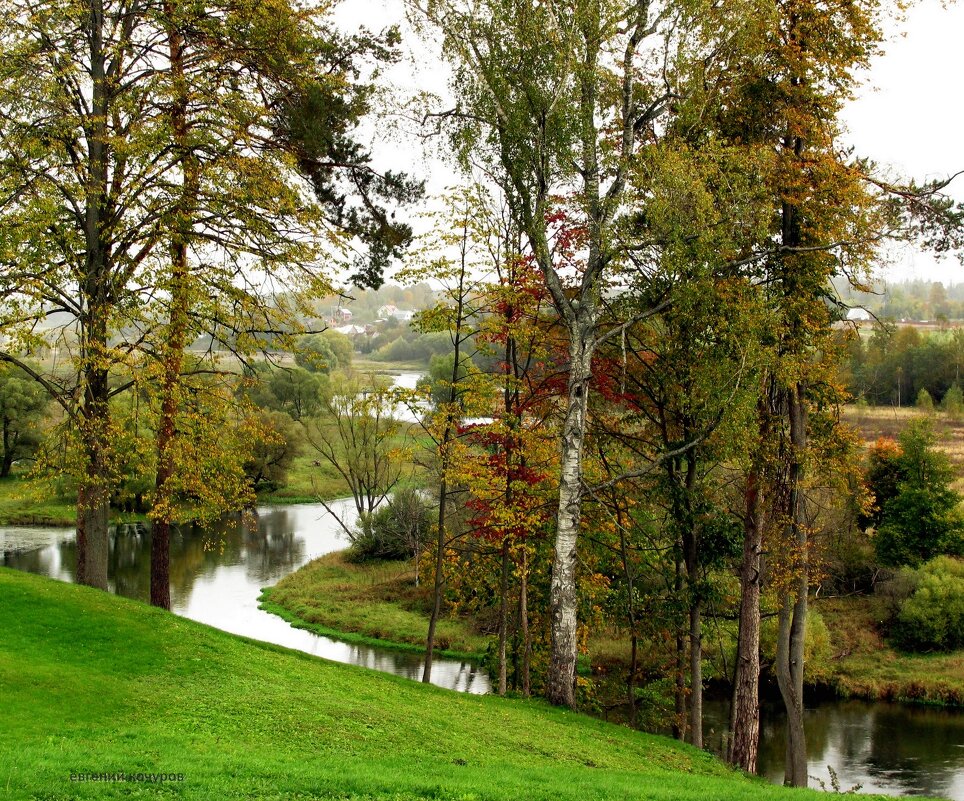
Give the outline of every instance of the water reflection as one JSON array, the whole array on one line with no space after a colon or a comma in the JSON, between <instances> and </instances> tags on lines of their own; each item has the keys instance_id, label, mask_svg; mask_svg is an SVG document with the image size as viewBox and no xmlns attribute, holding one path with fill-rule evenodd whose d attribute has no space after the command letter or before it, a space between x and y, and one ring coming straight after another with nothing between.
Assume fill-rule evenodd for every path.
<instances>
[{"instance_id":1,"label":"water reflection","mask_svg":"<svg viewBox=\"0 0 964 801\"><path fill-rule=\"evenodd\" d=\"M171 531L171 578L172 611L229 632L289 647L323 657L416 679L421 677L422 660L419 656L363 646L351 645L293 628L284 621L257 608L257 599L263 587L270 586L312 559L347 546L339 525L321 505L302 505L259 508L250 519L230 519L208 528L187 525ZM74 530L24 527L0 528L0 564L70 582L75 579L76 547ZM145 524L124 524L111 529L108 575L110 589L120 595L144 601L149 600L150 570L150 530ZM433 684L475 694L489 692L488 677L473 664L452 660L433 661ZM353 514L353 505L347 500L331 504L346 522Z\"/></svg>"},{"instance_id":2,"label":"water reflection","mask_svg":"<svg viewBox=\"0 0 964 801\"><path fill-rule=\"evenodd\" d=\"M805 717L811 785L819 786L818 780L831 787L830 766L837 774L841 791L862 784L862 792L896 795L927 795L964 801L964 715L959 710L857 701L834 701L807 708ZM777 784L783 781L785 746L785 718L779 706L768 704L763 706L758 772ZM724 702L709 702L705 709L707 742L719 750L727 724L728 705Z\"/></svg>"}]
</instances>

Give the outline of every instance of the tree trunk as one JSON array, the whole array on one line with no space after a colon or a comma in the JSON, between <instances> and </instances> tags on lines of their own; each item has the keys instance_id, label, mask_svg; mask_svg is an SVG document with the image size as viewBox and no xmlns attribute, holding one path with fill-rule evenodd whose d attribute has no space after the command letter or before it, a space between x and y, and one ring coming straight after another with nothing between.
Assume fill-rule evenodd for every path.
<instances>
[{"instance_id":1,"label":"tree trunk","mask_svg":"<svg viewBox=\"0 0 964 801\"><path fill-rule=\"evenodd\" d=\"M3 420L3 448L2 463L0 463L0 478L7 478L10 474L12 468L13 458L13 447L10 441L10 430L11 420L5 417Z\"/></svg>"},{"instance_id":2,"label":"tree trunk","mask_svg":"<svg viewBox=\"0 0 964 801\"><path fill-rule=\"evenodd\" d=\"M454 357L448 405L445 411L446 419L440 446L440 481L437 543L434 581L433 588L433 606L426 641L426 653L422 679L422 683L430 683L434 650L435 633L441 609L441 598L444 581L444 553L446 542L446 510L448 499L448 486L447 477L449 452L449 445L455 433L455 409L459 399L458 392L459 372L461 360L461 348L465 318L464 302L466 298L465 285L467 268L466 259L466 242L468 234L467 227L463 230L462 259L459 280L453 345Z\"/></svg>"},{"instance_id":3,"label":"tree trunk","mask_svg":"<svg viewBox=\"0 0 964 801\"><path fill-rule=\"evenodd\" d=\"M522 567L520 581L520 592L519 609L520 625L523 647L522 676L522 692L525 697L529 697L531 693L531 667L532 645L528 617L528 600L527 596L528 580L528 555L527 548L523 544L522 553Z\"/></svg>"},{"instance_id":4,"label":"tree trunk","mask_svg":"<svg viewBox=\"0 0 964 801\"><path fill-rule=\"evenodd\" d=\"M702 675L701 666L702 660L701 637L701 610L698 600L690 606L690 682L691 686L690 703L690 736L692 745L698 748L703 748L702 727Z\"/></svg>"},{"instance_id":5,"label":"tree trunk","mask_svg":"<svg viewBox=\"0 0 964 801\"><path fill-rule=\"evenodd\" d=\"M181 373L187 334L189 305L189 286L188 244L193 216L193 206L199 182L198 164L190 149L187 114L188 90L184 73L183 41L177 29L174 2L164 2L164 11L167 18L170 66L175 95L170 114L175 145L178 150L183 182L171 236L171 253L170 314L166 339L163 345L163 378L161 390L161 413L157 437L157 451L158 465L155 483L155 508L158 512L152 528L150 604L169 610L171 606L170 591L170 531L173 512L168 484L175 471L173 451L176 435L176 420L180 404Z\"/></svg>"},{"instance_id":6,"label":"tree trunk","mask_svg":"<svg viewBox=\"0 0 964 801\"><path fill-rule=\"evenodd\" d=\"M434 573L433 596L433 604L426 641L426 651L422 679L422 683L430 683L434 651L435 635L438 619L440 615L444 571L445 523L447 500L447 492L446 481L443 475L440 485L440 503L437 524L438 533L436 543L436 556Z\"/></svg>"},{"instance_id":7,"label":"tree trunk","mask_svg":"<svg viewBox=\"0 0 964 801\"><path fill-rule=\"evenodd\" d=\"M631 639L631 660L627 677L627 699L629 706L629 722L631 727L635 728L637 723L636 682L638 667L638 642L633 573L629 558L626 531L621 506L617 505L617 524L619 528L620 544L620 553L627 594L627 616L630 627Z\"/></svg>"},{"instance_id":8,"label":"tree trunk","mask_svg":"<svg viewBox=\"0 0 964 801\"><path fill-rule=\"evenodd\" d=\"M788 502L791 534L790 543L792 551L789 559L793 573L792 585L785 591L780 610L775 671L787 715L787 749L785 775L785 784L802 787L808 785L807 758L803 711L804 648L808 602L808 537L802 488L803 470L802 460L807 444L807 424L803 384L799 382L786 393L790 429L791 453L788 475Z\"/></svg>"},{"instance_id":9,"label":"tree trunk","mask_svg":"<svg viewBox=\"0 0 964 801\"><path fill-rule=\"evenodd\" d=\"M561 441L561 464L556 538L550 589L551 641L551 657L545 697L553 704L574 706L577 651L577 544L581 520L582 486L582 461L592 354L589 341L596 326L584 319L573 333L570 345L570 367L567 406Z\"/></svg>"},{"instance_id":10,"label":"tree trunk","mask_svg":"<svg viewBox=\"0 0 964 801\"><path fill-rule=\"evenodd\" d=\"M731 737L727 755L728 761L748 773L756 773L759 740L760 608L760 591L762 536L760 473L754 468L749 472L745 494L746 514L744 521L744 544L740 572L741 596L737 652L730 726Z\"/></svg>"},{"instance_id":11,"label":"tree trunk","mask_svg":"<svg viewBox=\"0 0 964 801\"><path fill-rule=\"evenodd\" d=\"M508 620L508 586L509 564L509 544L507 538L503 542L501 557L499 629L498 638L498 695L505 695L507 688L507 670L506 651Z\"/></svg>"},{"instance_id":12,"label":"tree trunk","mask_svg":"<svg viewBox=\"0 0 964 801\"><path fill-rule=\"evenodd\" d=\"M80 320L81 354L82 362L80 370L83 399L80 415L81 440L86 462L84 475L79 476L77 506L77 582L106 590L109 552L108 529L110 494L108 460L110 441L109 377L105 364L109 363L108 344L108 321L110 314L108 249L105 243L105 220L107 216L109 141L106 125L110 108L110 90L106 76L106 54L103 41L104 14L102 0L92 0L86 22L90 53L92 129L88 137L89 147L84 226L85 272L81 285L81 295L86 306Z\"/></svg>"},{"instance_id":13,"label":"tree trunk","mask_svg":"<svg viewBox=\"0 0 964 801\"><path fill-rule=\"evenodd\" d=\"M98 482L95 477L91 480L86 481L78 488L77 511L77 536L78 548L77 579L78 583L104 590L108 590L109 533L108 529L109 515L109 500L106 488L102 482Z\"/></svg>"},{"instance_id":14,"label":"tree trunk","mask_svg":"<svg viewBox=\"0 0 964 801\"><path fill-rule=\"evenodd\" d=\"M687 461L682 513L680 517L685 521L682 541L689 599L690 689L690 741L696 748L702 748L702 650L701 627L701 597L699 573L699 540L691 507L690 498L695 486L696 472L696 461L692 453Z\"/></svg>"},{"instance_id":15,"label":"tree trunk","mask_svg":"<svg viewBox=\"0 0 964 801\"><path fill-rule=\"evenodd\" d=\"M681 626L678 625L675 646L675 664L674 668L675 688L674 698L675 706L675 712L673 726L673 737L681 741L685 739L686 733L686 678L685 657L686 645ZM677 558L675 569L674 591L677 597L681 596L683 591L683 566Z\"/></svg>"}]
</instances>

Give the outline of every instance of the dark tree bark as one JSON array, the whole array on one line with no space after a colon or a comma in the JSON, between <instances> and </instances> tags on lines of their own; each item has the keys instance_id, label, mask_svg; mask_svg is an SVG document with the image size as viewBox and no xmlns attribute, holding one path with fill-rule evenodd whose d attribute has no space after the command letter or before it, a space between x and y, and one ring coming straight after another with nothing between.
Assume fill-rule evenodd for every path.
<instances>
[{"instance_id":1,"label":"dark tree bark","mask_svg":"<svg viewBox=\"0 0 964 801\"><path fill-rule=\"evenodd\" d=\"M685 739L687 727L686 712L686 641L682 631L678 626L675 642L675 660L674 671L675 687L674 698L675 712L673 726L673 737L681 741ZM678 558L675 565L674 591L678 598L683 593L683 566Z\"/></svg>"},{"instance_id":2,"label":"dark tree bark","mask_svg":"<svg viewBox=\"0 0 964 801\"><path fill-rule=\"evenodd\" d=\"M0 463L0 478L5 478L9 476L12 469L14 448L16 443L11 441L12 434L11 429L11 422L10 418L4 417L2 423L2 432L3 448L2 463Z\"/></svg>"},{"instance_id":3,"label":"dark tree bark","mask_svg":"<svg viewBox=\"0 0 964 801\"><path fill-rule=\"evenodd\" d=\"M529 697L531 693L531 668L532 646L528 615L528 552L523 546L520 585L519 610L520 628L523 652L522 669L522 691L525 697Z\"/></svg>"},{"instance_id":4,"label":"dark tree bark","mask_svg":"<svg viewBox=\"0 0 964 801\"><path fill-rule=\"evenodd\" d=\"M505 695L507 688L507 666L506 649L509 617L508 610L509 568L509 544L508 539L503 539L501 554L499 626L498 639L498 695Z\"/></svg>"},{"instance_id":5,"label":"dark tree bark","mask_svg":"<svg viewBox=\"0 0 964 801\"><path fill-rule=\"evenodd\" d=\"M679 517L684 523L682 546L689 598L690 712L690 741L696 748L702 748L702 674L701 599L699 568L699 537L692 511L691 496L694 489L696 476L696 461L692 454L688 458Z\"/></svg>"},{"instance_id":6,"label":"dark tree bark","mask_svg":"<svg viewBox=\"0 0 964 801\"><path fill-rule=\"evenodd\" d=\"M622 508L618 506L617 515L617 524L619 528L620 540L620 553L627 595L627 617L630 625L631 645L631 659L627 677L627 701L629 705L629 722L631 727L635 728L637 723L636 682L638 671L638 639L634 576L629 557L628 545L622 512Z\"/></svg>"},{"instance_id":7,"label":"dark tree bark","mask_svg":"<svg viewBox=\"0 0 964 801\"><path fill-rule=\"evenodd\" d=\"M109 495L109 429L110 423L108 371L108 321L111 303L109 257L105 230L109 213L107 207L110 151L107 122L111 107L111 91L108 84L108 57L103 38L105 20L102 0L92 0L89 6L88 29L91 87L91 105L87 189L84 213L85 273L80 290L87 304L79 321L81 333L83 406L81 412L81 439L86 461L86 473L79 480L77 507L77 582L107 590Z\"/></svg>"},{"instance_id":8,"label":"dark tree bark","mask_svg":"<svg viewBox=\"0 0 964 801\"><path fill-rule=\"evenodd\" d=\"M163 347L163 376L161 390L161 412L157 435L157 451L158 465L155 482L155 499L160 502L161 514L155 517L151 539L151 567L150 596L151 604L169 610L171 606L170 589L170 531L172 523L170 501L167 485L174 475L175 468L172 450L176 435L176 420L180 405L180 393L190 305L188 250L193 208L200 178L198 161L189 144L188 89L185 67L184 41L178 30L176 3L169 1L163 4L167 20L170 67L175 96L169 115L183 180L171 231L170 260L171 268L169 321Z\"/></svg>"},{"instance_id":9,"label":"dark tree bark","mask_svg":"<svg viewBox=\"0 0 964 801\"><path fill-rule=\"evenodd\" d=\"M804 648L809 585L808 568L808 537L802 488L803 468L802 460L807 444L807 419L803 384L799 382L785 393L790 427L790 450L788 480L788 509L790 517L790 542L792 549L790 561L793 572L791 587L784 592L780 610L775 670L780 691L787 714L787 745L785 781L790 786L804 787L808 785L807 755L803 713Z\"/></svg>"},{"instance_id":10,"label":"dark tree bark","mask_svg":"<svg viewBox=\"0 0 964 801\"><path fill-rule=\"evenodd\" d=\"M762 531L762 500L761 477L757 468L752 468L748 476L745 493L744 541L740 572L741 595L737 651L730 725L731 737L727 757L728 761L748 773L755 774L758 754L760 712L759 699L760 649L760 598Z\"/></svg>"}]
</instances>

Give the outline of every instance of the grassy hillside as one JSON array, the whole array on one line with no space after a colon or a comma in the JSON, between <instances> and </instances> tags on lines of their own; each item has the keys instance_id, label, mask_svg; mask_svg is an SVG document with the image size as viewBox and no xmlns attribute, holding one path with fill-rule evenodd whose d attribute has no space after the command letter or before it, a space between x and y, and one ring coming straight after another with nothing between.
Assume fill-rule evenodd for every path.
<instances>
[{"instance_id":1,"label":"grassy hillside","mask_svg":"<svg viewBox=\"0 0 964 801\"><path fill-rule=\"evenodd\" d=\"M892 647L885 638L880 622L887 616L884 601L876 596L852 596L847 598L821 599L814 604L821 614L830 634L832 655L828 661L808 664L809 680L830 687L840 696L889 701L904 701L964 707L964 650L922 654L901 652Z\"/></svg>"},{"instance_id":2,"label":"grassy hillside","mask_svg":"<svg viewBox=\"0 0 964 801\"><path fill-rule=\"evenodd\" d=\"M0 699L0 796L12 799L123 798L248 799L518 799L801 799L818 797L737 776L707 755L675 743L532 702L462 695L248 641L109 594L0 569ZM183 781L151 783L71 781L71 773L183 774Z\"/></svg>"}]
</instances>

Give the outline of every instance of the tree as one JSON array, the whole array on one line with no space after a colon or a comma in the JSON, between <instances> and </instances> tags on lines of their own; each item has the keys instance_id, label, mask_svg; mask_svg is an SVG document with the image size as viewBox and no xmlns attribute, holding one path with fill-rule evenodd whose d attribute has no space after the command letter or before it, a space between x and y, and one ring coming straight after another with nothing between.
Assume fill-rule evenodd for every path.
<instances>
[{"instance_id":1,"label":"tree","mask_svg":"<svg viewBox=\"0 0 964 801\"><path fill-rule=\"evenodd\" d=\"M941 402L941 407L951 420L959 420L964 409L964 394L956 380L947 391L944 396Z\"/></svg>"},{"instance_id":2,"label":"tree","mask_svg":"<svg viewBox=\"0 0 964 801\"><path fill-rule=\"evenodd\" d=\"M451 346L451 358L439 363L440 373L432 385L422 384L421 391L436 396L434 408L422 427L431 440L433 466L438 482L438 507L435 525L435 544L432 607L426 639L426 654L422 677L423 683L430 683L437 625L442 609L442 597L445 584L445 553L452 539L449 520L454 485L452 471L454 456L460 447L459 436L462 423L473 403L471 382L465 380L478 373L471 369L472 341L480 312L475 297L477 288L487 272L484 253L480 257L479 238L485 238L485 217L481 212L485 194L469 189L449 199L448 205L436 218L435 236L422 259L402 274L407 279L423 280L429 275L444 284L434 307L419 313L414 326L422 333L431 332L445 337ZM457 255L455 259L445 251L450 249Z\"/></svg>"},{"instance_id":3,"label":"tree","mask_svg":"<svg viewBox=\"0 0 964 801\"><path fill-rule=\"evenodd\" d=\"M941 408L946 412L948 417L952 420L959 420L964 409L964 394L956 380L948 389L941 401Z\"/></svg>"},{"instance_id":4,"label":"tree","mask_svg":"<svg viewBox=\"0 0 964 801\"><path fill-rule=\"evenodd\" d=\"M396 400L391 390L366 385L356 380L345 383L338 392L325 400L322 415L304 423L307 445L346 482L351 493L359 520L365 520L387 498L402 477L398 440L402 426L391 414ZM344 522L323 499L318 501L336 518L350 540L354 535L353 529Z\"/></svg>"},{"instance_id":5,"label":"tree","mask_svg":"<svg viewBox=\"0 0 964 801\"><path fill-rule=\"evenodd\" d=\"M68 351L75 382L51 371L27 369L63 409L82 445L83 462L78 473L77 525L78 581L106 589L108 506L113 475L112 441L117 430L111 418L112 370L130 359L130 343L113 340L117 330L134 325L145 297L139 290L154 283L146 278L154 256L164 204L159 194L144 190L171 166L170 152L151 152L164 120L152 100L153 49L158 43L156 30L139 27L145 7L139 0L72 4L12 2L5 6L0 51L0 109L0 152L4 198L0 212L0 280L6 302L0 323L7 340L1 359L23 366L19 355L48 344ZM49 319L53 326L38 330L36 322Z\"/></svg>"},{"instance_id":6,"label":"tree","mask_svg":"<svg viewBox=\"0 0 964 801\"><path fill-rule=\"evenodd\" d=\"M351 139L350 129L367 110L367 87L357 85L359 60L365 57L390 58L395 35L342 38L323 25L320 13L304 13L285 1L254 5L184 4L169 0L163 8L172 98L168 116L176 161L168 235L171 259L165 287L169 299L163 333L162 419L158 429L158 469L154 503L163 498L173 465L167 453L175 438L184 347L199 332L191 317L212 316L231 336L233 350L243 354L259 347L264 337L287 340L298 331L309 300L330 288L311 266L319 238L334 242L337 235L351 234L363 241L369 260L356 262L358 282L377 283L388 258L397 255L410 234L407 226L390 221L378 201L383 198L403 199L416 189L399 176L381 175L370 169L368 154ZM168 543L170 521L152 510L152 603L169 608ZM302 175L310 178L319 204L304 204L300 177L291 167L293 156ZM256 287L267 278L283 281L286 290L267 300ZM260 275L255 282L233 265L254 258ZM346 364L350 359L351 345L343 338L326 343L339 349ZM348 193L340 185L342 172L350 175ZM224 273L210 267L210 262L232 265ZM192 272L191 253L203 272Z\"/></svg>"},{"instance_id":7,"label":"tree","mask_svg":"<svg viewBox=\"0 0 964 801\"><path fill-rule=\"evenodd\" d=\"M93 0L80 4L11 2L4 19L2 44L0 157L4 167L0 259L4 296L12 298L0 321L9 345L1 359L22 364L20 354L51 343L67 350L77 380L64 379L65 371L35 370L31 374L63 408L84 447L85 463L78 468L78 580L106 588L108 503L115 474L110 399L128 388L146 364L164 367L147 373L167 399L158 435L158 495L163 495L171 464L166 453L174 437L183 349L198 333L207 332L213 343L248 354L272 337L298 333L277 321L307 310L303 297L328 290L313 266L318 245L357 235L367 245L369 260L355 264L357 280L376 282L387 260L399 253L411 231L390 219L381 201L411 197L419 188L398 175L377 173L352 135L355 123L367 112L368 91L359 79L359 60L391 58L396 35L340 37L322 23L318 13L298 11L286 2L227 4L146 3L139 0ZM301 176L307 176L320 204L307 204ZM160 521L158 571L162 570L164 521ZM158 575L158 602L163 604L164 578Z\"/></svg>"},{"instance_id":8,"label":"tree","mask_svg":"<svg viewBox=\"0 0 964 801\"><path fill-rule=\"evenodd\" d=\"M13 464L18 460L30 458L41 442L41 426L49 401L43 389L28 375L10 366L0 366L0 425L2 432L0 443L0 479L10 475Z\"/></svg>"},{"instance_id":9,"label":"tree","mask_svg":"<svg viewBox=\"0 0 964 801\"><path fill-rule=\"evenodd\" d=\"M452 0L424 4L410 0L414 13L444 36L443 52L455 65L457 107L434 118L454 123L454 138L465 164L482 162L501 185L514 221L526 240L567 336L568 374L564 424L560 436L561 459L551 596L552 654L546 697L554 703L573 706L577 647L577 566L583 495L582 475L588 399L594 352L607 335L600 328L605 288L616 271L632 263L617 226L627 200L629 173L642 142L658 141L668 113L684 82L699 8L656 7L644 2L504 3L489 1L469 5ZM642 53L658 54L647 62Z\"/></svg>"},{"instance_id":10,"label":"tree","mask_svg":"<svg viewBox=\"0 0 964 801\"><path fill-rule=\"evenodd\" d=\"M258 426L263 433L262 437L255 442L244 464L244 471L253 491L257 493L274 490L284 485L288 471L296 456L302 451L301 430L286 413L275 411L258 410Z\"/></svg>"},{"instance_id":11,"label":"tree","mask_svg":"<svg viewBox=\"0 0 964 801\"><path fill-rule=\"evenodd\" d=\"M353 349L347 336L335 332L327 331L306 337L299 341L295 357L296 363L301 367L311 372L329 374L336 369L346 369L350 367Z\"/></svg>"},{"instance_id":12,"label":"tree","mask_svg":"<svg viewBox=\"0 0 964 801\"><path fill-rule=\"evenodd\" d=\"M896 208L877 194L877 183L834 144L840 110L854 83L855 71L866 64L880 43L877 2L816 4L804 0L782 0L761 19L757 43L761 58L744 62L727 87L719 116L720 132L773 155L767 185L770 192L773 224L768 237L759 243L757 260L748 261L749 272L765 285L773 319L773 360L762 388L758 426L764 453L774 454L773 485L764 488L759 479L766 473L754 465L747 482L747 521L758 521L761 490L770 498L768 517L780 530L778 540L781 564L779 631L775 670L788 717L787 783L807 785L806 750L803 722L804 645L809 586L809 527L806 495L808 471L816 443L811 440L810 415L833 401L832 382L820 353L830 350L832 317L827 299L828 280L839 271L855 281L868 270L878 242L900 228ZM753 739L736 734L747 746L738 760L745 764L756 758ZM759 722L743 718L733 720L736 731L756 729ZM752 659L745 663L741 654L737 668L757 669ZM745 555L752 563L756 549L746 542ZM756 543L758 522L746 534ZM751 686L738 676L737 686ZM748 563L744 574L756 573Z\"/></svg>"},{"instance_id":13,"label":"tree","mask_svg":"<svg viewBox=\"0 0 964 801\"><path fill-rule=\"evenodd\" d=\"M961 555L964 551L964 520L958 510L961 498L951 487L955 473L946 454L935 449L936 437L928 420L913 421L899 436L900 449L892 452L886 471L871 464L870 489L878 494L879 520L874 540L876 554L881 563L891 566L908 565L916 566L942 554Z\"/></svg>"},{"instance_id":14,"label":"tree","mask_svg":"<svg viewBox=\"0 0 964 801\"><path fill-rule=\"evenodd\" d=\"M297 422L316 415L321 409L323 394L330 393L328 381L325 377L301 368L274 368L266 364L256 367L251 378L251 386L245 390L254 403L264 409L283 412Z\"/></svg>"}]
</instances>

